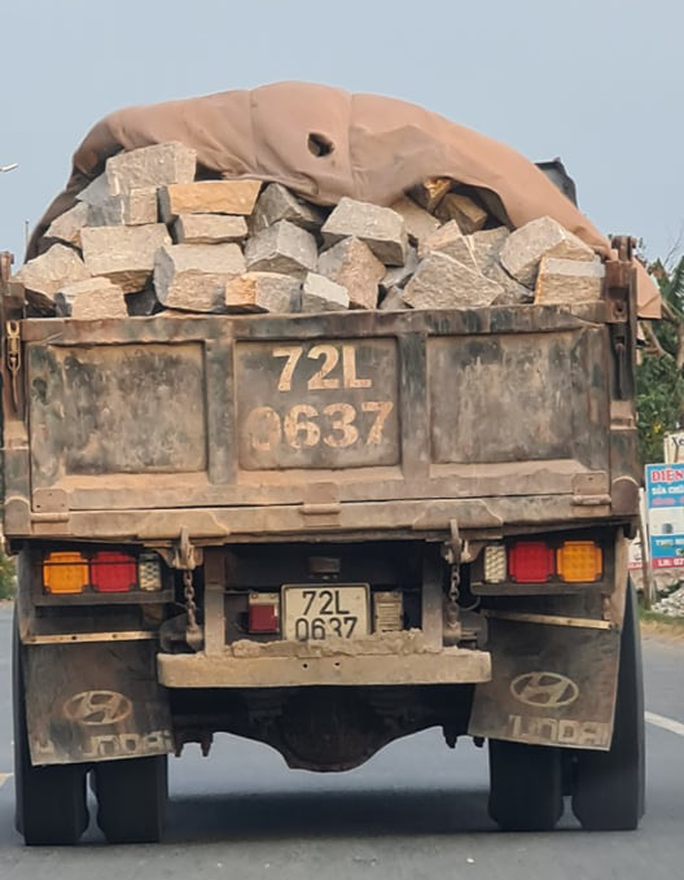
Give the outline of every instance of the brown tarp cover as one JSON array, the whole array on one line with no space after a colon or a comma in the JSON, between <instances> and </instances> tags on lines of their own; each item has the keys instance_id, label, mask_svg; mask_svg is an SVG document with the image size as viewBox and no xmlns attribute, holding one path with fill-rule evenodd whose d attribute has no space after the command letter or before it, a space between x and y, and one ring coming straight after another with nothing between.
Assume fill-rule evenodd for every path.
<instances>
[{"instance_id":1,"label":"brown tarp cover","mask_svg":"<svg viewBox=\"0 0 684 880\"><path fill-rule=\"evenodd\" d=\"M65 190L54 200L34 232L27 256L39 253L40 240L51 220L72 206L76 194L104 170L104 161L114 153L169 141L180 141L196 150L201 170L234 178L253 178L279 182L318 204L336 204L342 196L388 206L407 189L429 177L445 176L464 184L487 189L498 195L514 228L547 214L606 256L611 244L534 164L509 147L410 103L380 96L350 93L326 86L297 83L278 83L247 91L231 91L198 98L124 109L110 114L92 128L74 154L72 173ZM660 297L657 289L641 265L637 293L641 317L660 317ZM331 146L329 153L317 156L310 148L310 136Z\"/></svg>"}]
</instances>

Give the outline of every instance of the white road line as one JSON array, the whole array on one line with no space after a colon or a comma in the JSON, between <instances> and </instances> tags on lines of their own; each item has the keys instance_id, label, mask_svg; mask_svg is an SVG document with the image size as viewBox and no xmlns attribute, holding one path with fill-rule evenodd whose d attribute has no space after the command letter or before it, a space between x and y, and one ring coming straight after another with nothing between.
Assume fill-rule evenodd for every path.
<instances>
[{"instance_id":1,"label":"white road line","mask_svg":"<svg viewBox=\"0 0 684 880\"><path fill-rule=\"evenodd\" d=\"M1 790L4 785L13 775L12 773L0 773L0 788Z\"/></svg>"},{"instance_id":2,"label":"white road line","mask_svg":"<svg viewBox=\"0 0 684 880\"><path fill-rule=\"evenodd\" d=\"M645 720L649 723L684 737L684 723L647 711L645 713Z\"/></svg>"}]
</instances>

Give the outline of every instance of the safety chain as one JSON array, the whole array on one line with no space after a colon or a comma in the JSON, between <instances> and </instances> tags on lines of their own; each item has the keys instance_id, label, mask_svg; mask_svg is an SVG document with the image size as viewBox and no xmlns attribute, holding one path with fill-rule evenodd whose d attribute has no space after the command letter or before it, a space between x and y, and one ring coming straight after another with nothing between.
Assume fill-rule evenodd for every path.
<instances>
[{"instance_id":1,"label":"safety chain","mask_svg":"<svg viewBox=\"0 0 684 880\"><path fill-rule=\"evenodd\" d=\"M195 650L199 650L201 646L203 637L202 630L197 621L197 605L195 599L196 594L193 584L193 576L191 570L187 569L182 572L184 591L184 596L187 616L186 639L189 646Z\"/></svg>"},{"instance_id":2,"label":"safety chain","mask_svg":"<svg viewBox=\"0 0 684 880\"><path fill-rule=\"evenodd\" d=\"M197 605L195 599L195 591L192 580L192 571L186 570L182 573L184 589L184 595L188 620L188 630L198 630L197 617Z\"/></svg>"},{"instance_id":3,"label":"safety chain","mask_svg":"<svg viewBox=\"0 0 684 880\"><path fill-rule=\"evenodd\" d=\"M457 642L461 635L460 608L458 602L460 595L460 566L457 564L451 564L450 581L447 600L445 610L445 634L446 640L452 643Z\"/></svg>"},{"instance_id":4,"label":"safety chain","mask_svg":"<svg viewBox=\"0 0 684 880\"><path fill-rule=\"evenodd\" d=\"M450 578L447 599L444 610L444 638L445 644L457 644L462 635L462 627L460 619L460 608L458 602L460 595L460 569L462 545L459 534L457 523L453 520L451 524L452 540L443 547L443 557L450 567Z\"/></svg>"}]
</instances>

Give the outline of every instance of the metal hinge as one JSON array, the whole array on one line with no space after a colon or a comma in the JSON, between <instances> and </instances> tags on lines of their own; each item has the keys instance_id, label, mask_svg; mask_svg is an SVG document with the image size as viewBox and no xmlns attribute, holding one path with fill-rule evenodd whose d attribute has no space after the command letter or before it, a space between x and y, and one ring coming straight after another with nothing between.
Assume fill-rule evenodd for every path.
<instances>
[{"instance_id":1,"label":"metal hinge","mask_svg":"<svg viewBox=\"0 0 684 880\"><path fill-rule=\"evenodd\" d=\"M11 395L14 411L18 413L19 405L19 392L18 379L22 364L21 359L21 350L20 323L15 320L8 320L5 325L6 341L6 358L7 366L11 379Z\"/></svg>"}]
</instances>

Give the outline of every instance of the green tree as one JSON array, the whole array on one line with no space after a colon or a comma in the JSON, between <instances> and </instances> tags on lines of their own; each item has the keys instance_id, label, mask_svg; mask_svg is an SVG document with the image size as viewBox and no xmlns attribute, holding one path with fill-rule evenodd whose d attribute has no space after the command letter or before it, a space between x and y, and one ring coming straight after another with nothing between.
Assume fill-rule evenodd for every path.
<instances>
[{"instance_id":1,"label":"green tree","mask_svg":"<svg viewBox=\"0 0 684 880\"><path fill-rule=\"evenodd\" d=\"M684 256L670 271L660 259L650 266L650 271L660 287L663 303L662 319L654 322L642 322L642 328L646 342L641 362L637 368L637 405L640 452L644 463L663 461L663 438L665 434L684 426Z\"/></svg>"}]
</instances>

